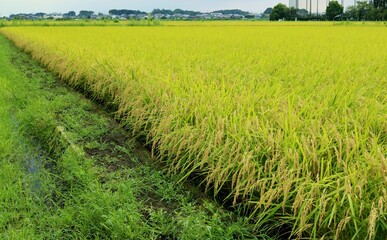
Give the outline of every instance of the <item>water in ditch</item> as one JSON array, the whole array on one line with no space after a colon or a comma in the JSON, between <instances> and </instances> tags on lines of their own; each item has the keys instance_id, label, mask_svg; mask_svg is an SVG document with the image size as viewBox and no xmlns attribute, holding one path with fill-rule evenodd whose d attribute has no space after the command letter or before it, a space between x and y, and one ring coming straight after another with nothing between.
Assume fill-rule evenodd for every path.
<instances>
[{"instance_id":1,"label":"water in ditch","mask_svg":"<svg viewBox=\"0 0 387 240\"><path fill-rule=\"evenodd\" d=\"M32 139L29 139L20 134L20 136L17 143L22 150L23 148L23 154L20 154L20 163L26 174L25 184L26 190L30 191L34 195L38 197L43 197L43 181L42 177L45 172L45 165L48 160L48 158L45 152L41 146L37 142ZM12 116L14 131L20 133L20 125L16 117Z\"/></svg>"}]
</instances>

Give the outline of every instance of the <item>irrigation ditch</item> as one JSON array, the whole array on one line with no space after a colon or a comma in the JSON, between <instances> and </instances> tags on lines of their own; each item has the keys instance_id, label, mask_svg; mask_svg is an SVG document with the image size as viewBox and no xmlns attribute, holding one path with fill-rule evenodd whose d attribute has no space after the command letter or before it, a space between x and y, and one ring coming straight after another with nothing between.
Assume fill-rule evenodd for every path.
<instances>
[{"instance_id":1,"label":"irrigation ditch","mask_svg":"<svg viewBox=\"0 0 387 240\"><path fill-rule=\"evenodd\" d=\"M34 198L45 204L41 219L34 219L36 228L32 230L36 237L55 238L165 239L237 239L246 238L253 239L259 236L266 236L262 229L257 230L247 217L226 209L209 197L200 189L189 182L179 183L179 176L168 175L161 164L153 159L149 151L142 142L137 141L113 116L114 106L105 103L100 99L87 99L92 96L84 89L72 89L26 54L16 48L7 40L0 36L2 42L10 50L9 54L10 62L17 70L23 80L27 80L25 88L31 87L28 97L20 95L21 104L15 113L15 120L27 138L36 145L38 150L27 155L24 160L26 176L32 179L26 186L34 194ZM20 223L11 223L3 229L10 229L13 224L19 228L24 228ZM0 237L9 237L5 231ZM44 182L46 177L52 180L48 183Z\"/></svg>"}]
</instances>

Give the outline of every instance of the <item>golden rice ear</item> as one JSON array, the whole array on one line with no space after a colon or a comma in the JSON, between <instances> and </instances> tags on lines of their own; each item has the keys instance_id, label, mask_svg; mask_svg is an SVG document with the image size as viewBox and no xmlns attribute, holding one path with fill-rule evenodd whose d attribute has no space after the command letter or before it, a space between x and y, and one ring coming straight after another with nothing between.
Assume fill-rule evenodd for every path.
<instances>
[{"instance_id":1,"label":"golden rice ear","mask_svg":"<svg viewBox=\"0 0 387 240\"><path fill-rule=\"evenodd\" d=\"M186 23L174 22L169 24L183 27L139 28L106 27L102 28L25 28L0 28L1 32L72 86L82 87L93 93L95 97L117 106L117 118L130 127L134 135L143 137L152 147L153 156L159 160L164 160L170 173L178 173L183 180L197 173L207 188L236 204L245 204L258 226L269 224L290 228L290 237L331 238L344 238L348 236L373 239L381 234L375 231L385 231L386 193L386 110L386 69L384 65L387 46L384 42L385 26L333 26L329 23L294 23L224 22Z\"/></svg>"}]
</instances>

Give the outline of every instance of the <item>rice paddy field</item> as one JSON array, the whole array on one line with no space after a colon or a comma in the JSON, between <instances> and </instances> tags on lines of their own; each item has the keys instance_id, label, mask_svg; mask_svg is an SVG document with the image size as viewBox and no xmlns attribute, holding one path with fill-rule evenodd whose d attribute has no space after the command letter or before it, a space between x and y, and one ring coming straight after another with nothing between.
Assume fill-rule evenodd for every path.
<instances>
[{"instance_id":1,"label":"rice paddy field","mask_svg":"<svg viewBox=\"0 0 387 240\"><path fill-rule=\"evenodd\" d=\"M287 233L288 238L383 239L387 232L387 105L387 29L384 24L355 24L351 25L313 24L253 24L211 23L195 24L171 24L149 27L67 27L3 27L0 32L69 84L92 93L94 97L116 107L116 117L136 135L147 140L156 159L163 161L171 174L179 174L182 181L197 176L209 192L245 209L257 228L269 225Z\"/></svg>"}]
</instances>

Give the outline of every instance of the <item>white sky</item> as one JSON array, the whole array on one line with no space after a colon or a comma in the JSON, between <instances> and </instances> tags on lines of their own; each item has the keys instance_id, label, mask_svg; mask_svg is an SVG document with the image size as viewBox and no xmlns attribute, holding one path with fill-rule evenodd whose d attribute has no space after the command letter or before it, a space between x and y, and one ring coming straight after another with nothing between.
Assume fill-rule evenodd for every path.
<instances>
[{"instance_id":1,"label":"white sky","mask_svg":"<svg viewBox=\"0 0 387 240\"><path fill-rule=\"evenodd\" d=\"M156 8L173 9L179 8L187 10L195 10L204 12L223 9L240 9L256 13L262 12L268 7L272 7L278 3L284 3L288 6L289 0L241 0L237 1L233 0L159 0L0 0L0 16L7 16L12 13L30 13L43 12L47 13L58 12L64 13L72 10L78 12L81 10L91 10L97 13L99 12L106 13L111 9L127 9L140 10L149 12ZM326 0L311 0L314 2L319 1L320 12L325 9ZM345 0L345 5L353 4L353 0ZM300 0L300 8L304 5L306 0Z\"/></svg>"}]
</instances>

